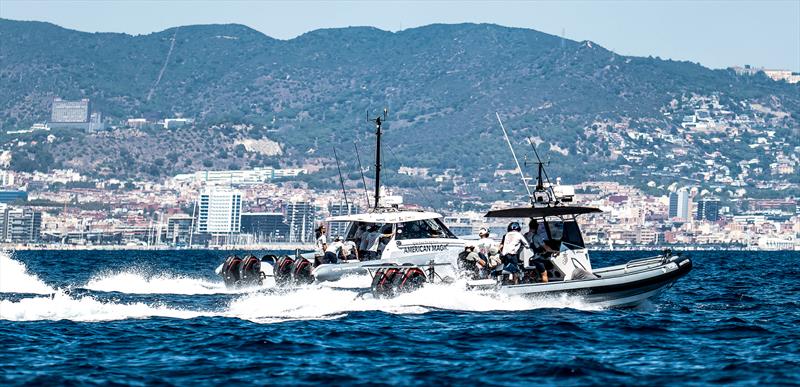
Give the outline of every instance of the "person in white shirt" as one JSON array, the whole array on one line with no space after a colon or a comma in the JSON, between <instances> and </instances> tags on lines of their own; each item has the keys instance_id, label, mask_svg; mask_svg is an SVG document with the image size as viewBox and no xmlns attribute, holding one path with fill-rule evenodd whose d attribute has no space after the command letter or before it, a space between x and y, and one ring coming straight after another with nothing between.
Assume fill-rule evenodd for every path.
<instances>
[{"instance_id":1,"label":"person in white shirt","mask_svg":"<svg viewBox=\"0 0 800 387\"><path fill-rule=\"evenodd\" d=\"M512 275L512 282L516 285L519 281L519 276L520 270L518 265L519 255L523 247L526 248L530 246L521 232L521 228L518 222L511 222L507 229L508 231L503 238L501 245L501 256L505 265L503 269L503 273Z\"/></svg>"},{"instance_id":2,"label":"person in white shirt","mask_svg":"<svg viewBox=\"0 0 800 387\"><path fill-rule=\"evenodd\" d=\"M326 249L326 254L329 252L333 253L337 258L339 257L344 245L340 236L335 236L333 242L329 244L327 250Z\"/></svg>"},{"instance_id":3,"label":"person in white shirt","mask_svg":"<svg viewBox=\"0 0 800 387\"><path fill-rule=\"evenodd\" d=\"M327 243L326 228L324 224L318 227L315 231L316 237L315 250L317 255L324 255L327 248Z\"/></svg>"},{"instance_id":4,"label":"person in white shirt","mask_svg":"<svg viewBox=\"0 0 800 387\"><path fill-rule=\"evenodd\" d=\"M497 243L489 237L490 233L486 228L482 228L479 232L479 238L480 238L476 244L477 252L480 255L482 259L486 260L488 258L491 247L497 246Z\"/></svg>"},{"instance_id":5,"label":"person in white shirt","mask_svg":"<svg viewBox=\"0 0 800 387\"><path fill-rule=\"evenodd\" d=\"M351 240L348 240L343 243L341 251L342 251L342 258L348 261L353 260L359 260L359 254L358 249L355 242Z\"/></svg>"}]
</instances>

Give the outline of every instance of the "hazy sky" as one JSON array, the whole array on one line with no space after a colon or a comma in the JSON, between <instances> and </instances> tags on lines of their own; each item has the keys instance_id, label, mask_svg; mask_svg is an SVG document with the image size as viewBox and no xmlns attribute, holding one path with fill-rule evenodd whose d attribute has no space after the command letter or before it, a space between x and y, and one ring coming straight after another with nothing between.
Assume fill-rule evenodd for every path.
<instances>
[{"instance_id":1,"label":"hazy sky","mask_svg":"<svg viewBox=\"0 0 800 387\"><path fill-rule=\"evenodd\" d=\"M714 68L745 64L800 71L800 0L756 1L482 1L470 2L448 1L335 2L331 1L160 1L132 0L126 1L18 0L0 0L0 18L46 21L77 30L145 34L180 25L218 23L241 23L276 38L287 39L318 28L368 25L393 31L434 23L486 22L509 26L530 28L576 40L591 40L621 54L689 60Z\"/></svg>"}]
</instances>

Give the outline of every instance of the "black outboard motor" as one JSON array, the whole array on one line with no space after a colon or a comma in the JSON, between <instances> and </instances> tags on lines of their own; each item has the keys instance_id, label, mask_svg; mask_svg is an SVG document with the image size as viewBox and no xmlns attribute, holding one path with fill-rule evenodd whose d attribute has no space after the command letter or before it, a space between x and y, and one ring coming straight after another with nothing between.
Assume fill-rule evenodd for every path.
<instances>
[{"instance_id":1,"label":"black outboard motor","mask_svg":"<svg viewBox=\"0 0 800 387\"><path fill-rule=\"evenodd\" d=\"M307 259L302 257L298 257L294 262L291 272L292 272L292 279L295 284L309 284L313 283L314 279L312 275L312 263Z\"/></svg>"},{"instance_id":2,"label":"black outboard motor","mask_svg":"<svg viewBox=\"0 0 800 387\"><path fill-rule=\"evenodd\" d=\"M426 281L426 277L423 270L418 267L412 267L402 271L398 274L394 276L392 286L395 294L406 293L411 292L423 286Z\"/></svg>"},{"instance_id":3,"label":"black outboard motor","mask_svg":"<svg viewBox=\"0 0 800 387\"><path fill-rule=\"evenodd\" d=\"M284 255L277 259L273 270L275 282L277 287L282 287L286 286L291 283L292 275L292 270L294 259L287 255Z\"/></svg>"},{"instance_id":4,"label":"black outboard motor","mask_svg":"<svg viewBox=\"0 0 800 387\"><path fill-rule=\"evenodd\" d=\"M240 266L239 277L239 286L244 287L263 286L263 282L261 270L261 261L253 255L248 255L244 257Z\"/></svg>"},{"instance_id":5,"label":"black outboard motor","mask_svg":"<svg viewBox=\"0 0 800 387\"><path fill-rule=\"evenodd\" d=\"M221 275L225 284L227 288L232 288L237 286L240 280L240 269L242 260L239 256L234 255L228 257L223 264Z\"/></svg>"},{"instance_id":6,"label":"black outboard motor","mask_svg":"<svg viewBox=\"0 0 800 387\"><path fill-rule=\"evenodd\" d=\"M399 267L391 267L387 268L381 268L377 270L372 280L371 288L373 296L377 298L388 298L394 296L393 281L400 271Z\"/></svg>"}]
</instances>

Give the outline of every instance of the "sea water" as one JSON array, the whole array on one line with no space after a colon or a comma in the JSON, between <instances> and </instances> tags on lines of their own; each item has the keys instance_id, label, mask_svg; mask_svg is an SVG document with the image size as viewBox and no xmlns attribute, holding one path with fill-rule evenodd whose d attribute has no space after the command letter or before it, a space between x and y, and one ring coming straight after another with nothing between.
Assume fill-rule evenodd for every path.
<instances>
[{"instance_id":1,"label":"sea water","mask_svg":"<svg viewBox=\"0 0 800 387\"><path fill-rule=\"evenodd\" d=\"M608 384L796 384L800 382L800 252L691 252L695 268L661 297L636 309L603 309L572 297L523 298L465 291L462 283L434 285L391 299L374 299L362 294L361 287L368 286L368 278L350 277L334 282L286 291L250 289L228 290L213 271L225 257L216 251L30 251L0 254L0 384L212 384L229 383L284 384L484 384L511 385L539 383L565 385ZM650 252L593 252L593 266L600 267L654 254Z\"/></svg>"}]
</instances>

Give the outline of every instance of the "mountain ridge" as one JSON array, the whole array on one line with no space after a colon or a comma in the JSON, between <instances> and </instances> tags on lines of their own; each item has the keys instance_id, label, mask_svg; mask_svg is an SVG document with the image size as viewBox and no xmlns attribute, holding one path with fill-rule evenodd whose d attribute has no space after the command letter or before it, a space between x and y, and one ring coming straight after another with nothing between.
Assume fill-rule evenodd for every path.
<instances>
[{"instance_id":1,"label":"mountain ridge","mask_svg":"<svg viewBox=\"0 0 800 387\"><path fill-rule=\"evenodd\" d=\"M49 119L49 102L57 96L67 99L88 98L112 125L132 117L163 118L179 115L196 119L196 126L179 131L144 130L137 139L147 142L150 149L140 149L124 137L132 132L122 128L104 134L60 133L55 142L38 145L53 156L56 164L99 176L158 177L200 169L276 165L301 165L311 158L330 166L330 151L318 143L350 149L350 139L368 142L370 130L364 120L364 111L390 108L386 139L393 144L398 164L427 167L439 173L455 167L486 181L496 168L510 166L495 128L494 112L499 110L517 134L516 145L527 147L524 138L542 135L555 147L583 157L577 167L566 165L566 155L554 169L568 177L607 172L620 166L607 151L618 148L620 130L612 129L614 135L595 144L591 132L598 123L608 122L651 134L656 129L676 134L682 130L680 119L666 113L692 113L681 101L699 96L714 96L735 115L752 115L753 102L781 114L782 119L770 118L763 125L772 126L794 147L800 103L799 85L780 84L761 75L741 77L728 70L713 70L691 62L619 55L591 41L578 42L534 30L487 24L436 24L392 32L370 27L327 28L313 31L282 41L240 24L184 25L145 35L78 32L47 23L0 20L0 86L9 92L0 97L0 129L7 131ZM286 153L283 158L266 158L237 149L237 141L264 138L279 142ZM180 162L155 164L152 160L166 156L177 147L184 151ZM687 155L695 161L703 159L702 146L691 144ZM458 145L498 151L471 154ZM431 133L448 140L453 149L431 139ZM731 154L731 169L740 158ZM103 154L94 148L115 150ZM17 137L4 136L7 144ZM87 157L74 158L75 151ZM130 165L129 172L118 165Z\"/></svg>"}]
</instances>

